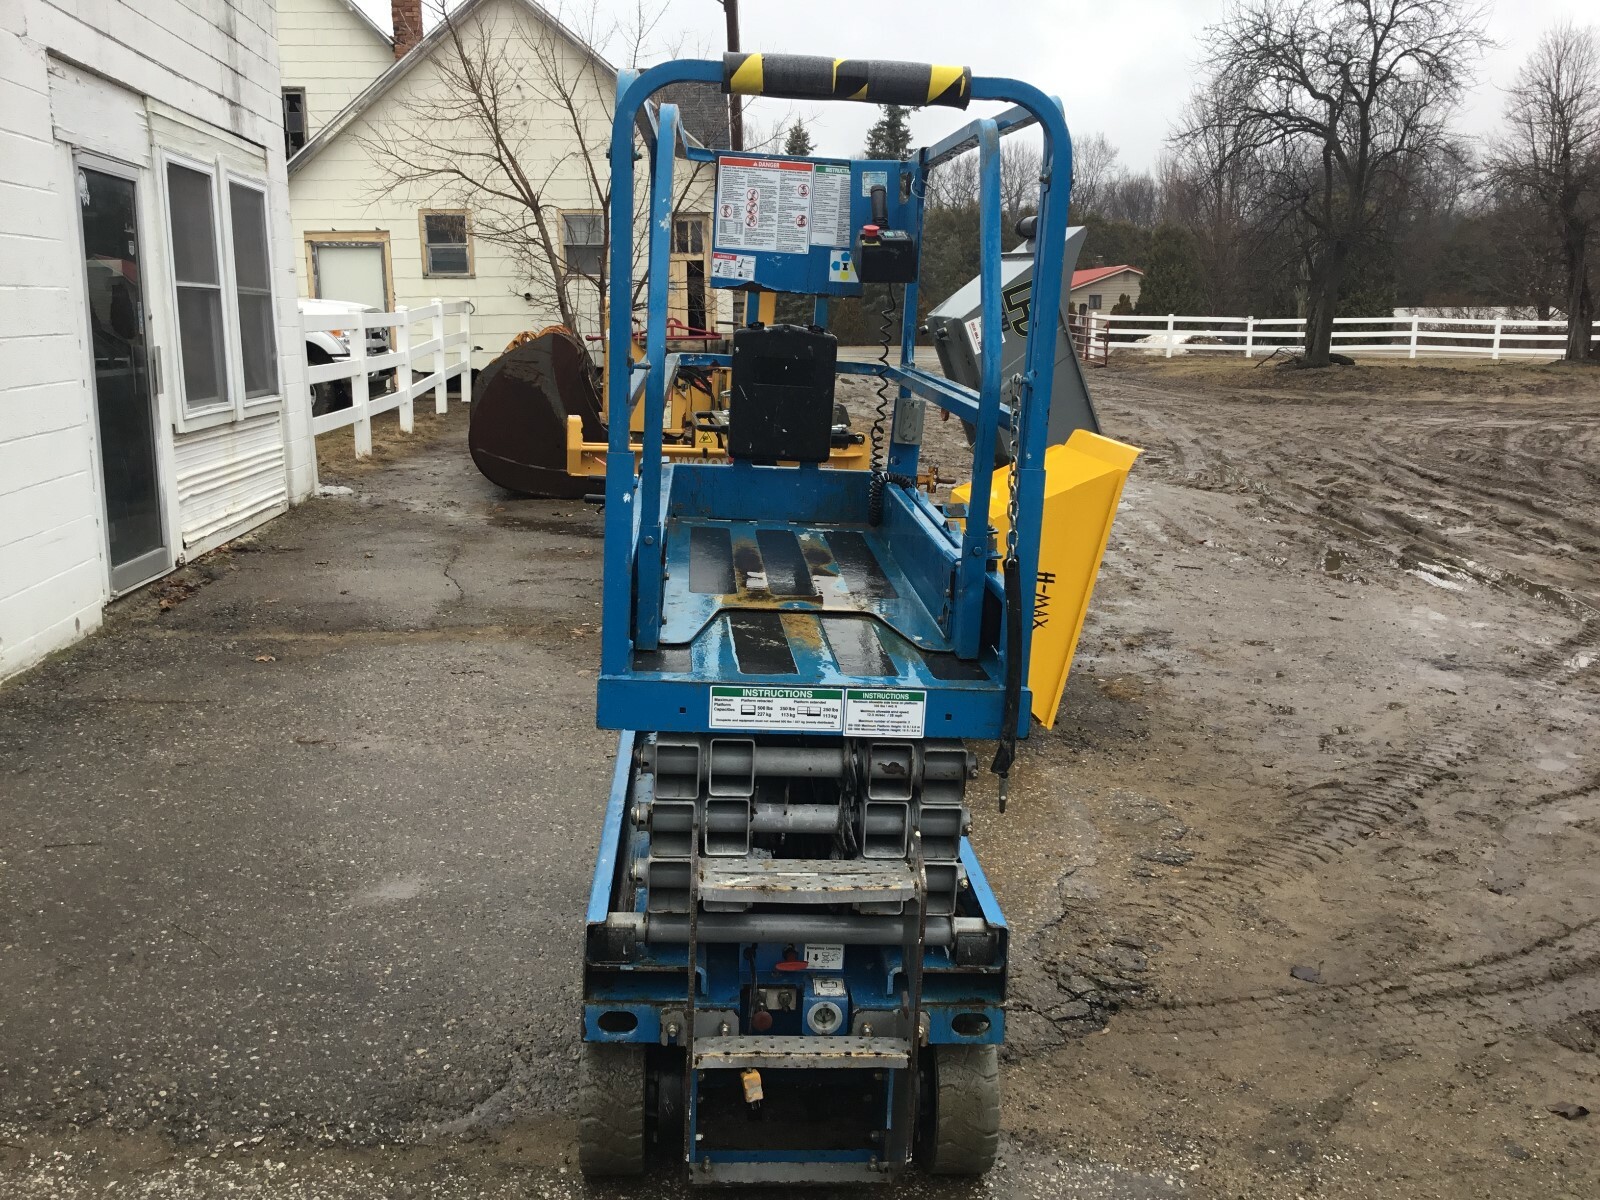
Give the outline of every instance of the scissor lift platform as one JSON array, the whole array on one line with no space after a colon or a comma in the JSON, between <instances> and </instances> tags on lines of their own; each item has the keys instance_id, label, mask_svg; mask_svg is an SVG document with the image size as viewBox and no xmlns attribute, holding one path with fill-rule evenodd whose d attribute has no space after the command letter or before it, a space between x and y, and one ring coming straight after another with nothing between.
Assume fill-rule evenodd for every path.
<instances>
[{"instance_id":1,"label":"scissor lift platform","mask_svg":"<svg viewBox=\"0 0 1600 1200\"><path fill-rule=\"evenodd\" d=\"M610 412L639 411L637 456L622 420L610 424L598 724L619 731L617 758L586 919L580 1163L587 1174L637 1173L647 1144L684 1161L696 1183L848 1183L886 1179L917 1160L938 1173L981 1174L998 1150L998 1047L1004 1038L1008 932L970 841L966 789L977 765L966 739L1000 739L1004 753L1028 728L1027 658L1044 482L1043 462L1057 338L1027 332L1026 301L1000 294L1000 134L1036 123L1044 131L1033 305L1059 311L1070 156L1060 105L1029 85L949 67L733 54L722 62L679 62L621 76L613 125L607 381ZM790 98L954 104L986 99L1014 105L905 160L760 159L706 150L683 139L675 105L646 103L662 87L696 83ZM928 171L975 146L979 156L982 326L995 348L1008 327L1028 343L1021 371L1002 381L999 353L981 353L977 388L917 369L916 268ZM711 163L718 175L712 283L751 302L730 355L669 354L665 333L677 162ZM931 403L974 425L970 511L988 515L998 431L1015 429L1017 452L1005 508L1016 536L1003 543L985 519L957 520L915 487L924 407ZM678 370L725 366L731 374L726 462L662 460L662 414ZM859 295L873 276L901 288L899 362L840 362L826 319L829 298ZM872 433L871 471L825 467L836 375L872 376L883 403ZM650 180L645 360L631 364L636 136L646 141ZM760 289L814 297L812 323L772 326L758 320Z\"/></svg>"},{"instance_id":2,"label":"scissor lift platform","mask_svg":"<svg viewBox=\"0 0 1600 1200\"><path fill-rule=\"evenodd\" d=\"M713 686L796 686L911 691L925 698L926 736L995 737L1000 731L1005 685L1002 663L992 643L967 658L959 654L951 580L965 549L963 534L919 494L897 493L886 498L886 519L875 527L864 519L821 521L779 516L787 495L796 511L819 508L866 514L866 473L768 468L735 463L731 466L681 465L663 468L663 551L655 645L644 649L636 639L622 671L603 673L599 691L601 724L640 728L643 713L656 731L706 730ZM721 504L748 506L759 489L771 514L720 516ZM999 620L1000 595L997 588L988 594L988 611L974 603L974 622ZM983 544L985 575L994 580L996 550L991 539ZM638 603L651 605L650 584L644 583Z\"/></svg>"}]
</instances>

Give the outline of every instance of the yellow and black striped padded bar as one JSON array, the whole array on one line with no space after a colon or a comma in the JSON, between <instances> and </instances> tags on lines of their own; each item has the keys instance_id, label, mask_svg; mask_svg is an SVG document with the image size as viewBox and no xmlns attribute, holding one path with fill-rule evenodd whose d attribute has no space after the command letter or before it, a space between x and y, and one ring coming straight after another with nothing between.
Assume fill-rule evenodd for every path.
<instances>
[{"instance_id":1,"label":"yellow and black striped padded bar","mask_svg":"<svg viewBox=\"0 0 1600 1200\"><path fill-rule=\"evenodd\" d=\"M965 109L971 93L971 69L964 67L880 60L838 59L816 56L733 52L723 55L723 92L731 94L789 99L839 99L912 106L936 105Z\"/></svg>"}]
</instances>

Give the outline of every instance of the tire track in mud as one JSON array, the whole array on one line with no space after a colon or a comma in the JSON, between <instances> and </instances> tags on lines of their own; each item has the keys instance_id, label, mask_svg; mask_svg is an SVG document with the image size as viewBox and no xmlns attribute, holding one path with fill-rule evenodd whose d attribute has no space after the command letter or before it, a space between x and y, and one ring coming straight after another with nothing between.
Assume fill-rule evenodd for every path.
<instances>
[{"instance_id":1,"label":"tire track in mud","mask_svg":"<svg viewBox=\"0 0 1600 1200\"><path fill-rule=\"evenodd\" d=\"M1433 563L1496 591L1562 614L1578 626L1552 644L1496 665L1501 676L1558 685L1600 657L1600 608L1589 601L1591 574L1571 560L1600 545L1600 474L1593 465L1596 433L1566 406L1521 405L1504 414L1493 401L1471 402L1435 418L1373 402L1353 413L1340 397L1305 397L1305 418L1291 428L1248 420L1248 397L1172 394L1120 379L1160 455L1157 477L1181 487L1243 492L1302 521L1307 530L1360 546L1360 557L1402 571ZM1396 964L1386 978L1274 988L1237 996L1174 997L1152 976L1118 995L1117 1033L1233 1041L1276 1032L1304 1042L1374 1040L1472 1047L1471 1034L1544 1027L1600 1006L1600 916L1569 925L1510 951L1417 971ZM1132 920L1079 931L1076 948L1089 954L1110 928L1167 927L1171 935L1202 942L1219 918L1335 861L1375 832L1406 820L1436 788L1479 753L1470 732L1454 730L1433 745L1396 753L1288 796L1292 812L1282 824L1195 859L1151 885L1149 896L1123 910ZM1589 796L1598 788L1593 777L1581 785L1539 797L1539 804ZM1179 935L1170 923L1180 913L1189 929ZM1180 540L1193 531L1163 529Z\"/></svg>"},{"instance_id":2,"label":"tire track in mud","mask_svg":"<svg viewBox=\"0 0 1600 1200\"><path fill-rule=\"evenodd\" d=\"M1146 905L1208 923L1247 897L1262 897L1272 890L1331 862L1382 829L1405 819L1416 810L1422 794L1455 775L1455 769L1476 755L1474 742L1464 733L1454 733L1423 749L1388 753L1364 768L1298 790L1288 798L1296 811L1288 821L1258 836L1241 841L1213 858L1193 860L1180 874L1167 879L1159 904L1153 896Z\"/></svg>"},{"instance_id":3,"label":"tire track in mud","mask_svg":"<svg viewBox=\"0 0 1600 1200\"><path fill-rule=\"evenodd\" d=\"M1226 1041L1253 1036L1265 1030L1289 1031L1300 1027L1326 1037L1328 1015L1343 1013L1357 1029L1383 1018L1378 1036L1390 1041L1409 1032L1458 1043L1463 1030L1511 1032L1544 1026L1600 1005L1600 917L1564 927L1516 949L1460 963L1424 969L1403 977L1301 986L1294 990L1265 991L1236 996L1192 1000L1174 997L1136 1004L1126 1010L1118 1028L1123 1034L1201 1035Z\"/></svg>"},{"instance_id":4,"label":"tire track in mud","mask_svg":"<svg viewBox=\"0 0 1600 1200\"><path fill-rule=\"evenodd\" d=\"M1469 441L1485 406L1481 403L1416 429L1414 414L1373 414L1354 441L1330 435L1317 441L1311 458L1270 429L1253 439L1248 421L1216 424L1217 409L1200 406L1175 414L1166 408L1172 397L1151 385L1117 379L1116 388L1128 389L1164 460L1162 477L1182 487L1244 492L1319 529L1355 542L1399 572L1432 564L1501 593L1532 601L1580 622L1577 630L1552 646L1506 664L1503 672L1512 679L1558 682L1600 655L1600 610L1574 591L1574 578L1529 573L1528 554L1559 560L1588 557L1600 547L1600 523L1586 514L1600 511L1600 495L1590 495L1600 474L1585 461L1595 437L1588 425L1573 425L1569 408L1524 407ZM1473 542L1453 535L1450 524L1465 521L1475 526ZM1310 420L1294 434L1302 440L1318 438L1317 424ZM1557 469L1576 476L1565 489L1551 477ZM1328 406L1337 398L1306 396L1307 407ZM1329 473L1343 478L1345 486L1322 485ZM1317 487L1291 477L1294 472L1317 478ZM1237 549L1248 557L1262 557L1246 544ZM1420 511L1437 514L1437 522L1416 514ZM1351 417L1340 409L1340 425Z\"/></svg>"},{"instance_id":5,"label":"tire track in mud","mask_svg":"<svg viewBox=\"0 0 1600 1200\"><path fill-rule=\"evenodd\" d=\"M1558 682L1563 677L1577 672L1600 659L1600 616L1589 616L1583 619L1578 630L1548 648L1530 655L1507 669L1506 674L1512 678L1551 682Z\"/></svg>"}]
</instances>

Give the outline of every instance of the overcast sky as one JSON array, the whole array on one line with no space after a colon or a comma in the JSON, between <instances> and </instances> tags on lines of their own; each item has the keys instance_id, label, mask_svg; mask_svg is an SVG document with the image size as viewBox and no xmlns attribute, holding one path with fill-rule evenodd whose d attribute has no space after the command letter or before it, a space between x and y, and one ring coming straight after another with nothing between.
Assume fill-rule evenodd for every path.
<instances>
[{"instance_id":1,"label":"overcast sky","mask_svg":"<svg viewBox=\"0 0 1600 1200\"><path fill-rule=\"evenodd\" d=\"M978 74L1011 75L1061 97L1074 136L1102 131L1120 151L1124 166L1140 170L1154 165L1172 121L1196 78L1200 34L1227 6L1223 0L897 0L741 0L742 45L749 50L967 64ZM1579 24L1600 21L1596 0L1499 0L1491 5L1488 32L1497 44L1481 62L1478 85L1467 97L1457 122L1466 133L1488 133L1498 121L1502 91L1543 30L1565 17ZM792 113L806 119L819 154L858 155L877 109L855 104L804 105L765 101L756 104L756 121L769 126ZM716 56L724 46L723 10L718 0L667 0L663 41L682 39L682 54ZM916 144L926 143L970 118L951 110L923 109L910 117ZM625 20L636 0L544 0L552 11L586 12L592 4ZM387 29L389 0L358 0Z\"/></svg>"}]
</instances>

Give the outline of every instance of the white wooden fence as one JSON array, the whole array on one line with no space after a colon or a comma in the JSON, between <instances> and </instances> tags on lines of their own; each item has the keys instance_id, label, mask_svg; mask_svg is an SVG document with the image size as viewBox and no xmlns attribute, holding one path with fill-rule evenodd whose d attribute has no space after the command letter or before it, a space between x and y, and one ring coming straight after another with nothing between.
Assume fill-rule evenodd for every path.
<instances>
[{"instance_id":1,"label":"white wooden fence","mask_svg":"<svg viewBox=\"0 0 1600 1200\"><path fill-rule=\"evenodd\" d=\"M316 435L353 425L356 457L367 457L372 451L371 418L398 408L400 430L410 433L414 427L414 399L432 390L437 414L447 412L449 380L459 379L460 401L471 403L471 303L465 300L446 301L435 298L429 305L415 308L397 307L396 312L322 315L301 314L305 333L340 330L348 336L350 356L338 362L307 366L307 386L338 380L350 380L353 403L349 407L313 417L312 428ZM389 329L390 350L382 354L368 354L367 332L372 329ZM374 397L371 374L394 368L393 389ZM423 360L431 360L424 374ZM446 332L452 320L457 328Z\"/></svg>"},{"instance_id":2,"label":"white wooden fence","mask_svg":"<svg viewBox=\"0 0 1600 1200\"><path fill-rule=\"evenodd\" d=\"M1464 355L1498 359L1518 357L1560 358L1566 341L1565 320L1472 319L1416 316L1377 318L1335 318L1331 348L1338 353L1401 356L1414 359L1421 355ZM1247 358L1267 355L1279 348L1299 350L1304 344L1304 318L1223 317L1091 314L1089 318L1092 339L1107 352L1131 352L1164 355L1204 353L1241 354Z\"/></svg>"}]
</instances>

